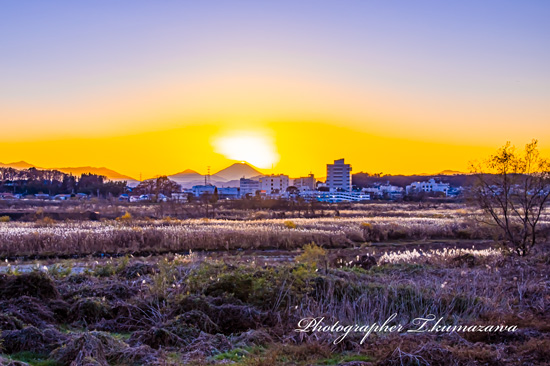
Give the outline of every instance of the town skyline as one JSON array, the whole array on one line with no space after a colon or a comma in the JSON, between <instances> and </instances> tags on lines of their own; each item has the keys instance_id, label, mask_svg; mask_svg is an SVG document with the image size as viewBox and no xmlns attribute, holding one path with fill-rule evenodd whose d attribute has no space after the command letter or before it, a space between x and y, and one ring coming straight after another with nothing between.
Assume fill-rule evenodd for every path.
<instances>
[{"instance_id":1,"label":"town skyline","mask_svg":"<svg viewBox=\"0 0 550 366\"><path fill-rule=\"evenodd\" d=\"M34 168L38 170L55 170L67 174L78 176L82 174L89 174L102 175L111 180L119 180L140 181L139 176L135 177L123 174L106 166L87 166L57 167L39 166L23 160L18 161L8 162L0 162L0 168L13 168L19 170ZM292 178L304 177L313 174L317 179L326 178L326 166L324 174L316 174L311 171L296 175L288 174L282 171L275 171L275 169L263 169L253 165L246 161L233 161L229 160L229 165L217 170L209 169L212 167L206 167L204 171L187 168L168 174L158 174L146 177L141 176L141 181L153 179L164 176L170 177L182 174L196 174L202 177L215 176L222 171L232 168L237 165L245 165L256 171L260 175L265 175L265 176L282 174L287 175ZM364 171L352 171L352 174L365 173L375 175L382 173L382 176L387 175L420 176L463 174L471 174L466 171L460 171L449 169L445 169L437 172L421 172L410 174L392 174L384 172ZM328 161L325 166L332 163Z\"/></svg>"}]
</instances>

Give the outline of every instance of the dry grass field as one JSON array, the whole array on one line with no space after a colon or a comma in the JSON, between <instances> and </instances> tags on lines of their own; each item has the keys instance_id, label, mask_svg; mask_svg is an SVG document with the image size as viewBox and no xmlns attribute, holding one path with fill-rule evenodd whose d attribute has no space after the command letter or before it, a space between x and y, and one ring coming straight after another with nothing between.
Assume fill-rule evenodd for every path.
<instances>
[{"instance_id":1,"label":"dry grass field","mask_svg":"<svg viewBox=\"0 0 550 366\"><path fill-rule=\"evenodd\" d=\"M543 244L525 260L503 254L498 248L498 233L478 222L478 213L458 204L433 207L403 205L377 205L340 209L337 216L267 218L250 211L240 219L151 219L123 213L118 219L94 221L59 221L40 218L32 222L14 221L0 222L0 254L3 258L0 277L0 365L216 365L220 364L249 365L545 365L550 358L550 278L550 248ZM395 313L395 323L411 326L412 319L432 314L448 325L516 325L515 332L375 333L361 343L362 333L352 333L337 345L332 342L341 334L333 332L295 332L301 319L324 317L326 324L379 324ZM542 223L547 231L548 218Z\"/></svg>"},{"instance_id":2,"label":"dry grass field","mask_svg":"<svg viewBox=\"0 0 550 366\"><path fill-rule=\"evenodd\" d=\"M392 241L461 240L485 240L498 239L498 234L490 227L478 221L479 212L467 210L463 205L449 204L436 207L420 207L416 204L377 204L346 207L339 209L336 216L332 211L321 213L316 217L297 217L289 212L282 212L286 218L266 218L282 214L254 210L238 212L239 219L216 218L176 219L170 216L156 219L132 214L128 210L113 219L103 219L99 221L66 220L60 221L52 219L43 211L32 221L13 221L0 223L0 257L11 258L22 256L67 256L74 255L156 253L181 252L192 250L279 249L297 249L312 241L325 248L343 248ZM549 219L544 216L542 224L547 231Z\"/></svg>"}]
</instances>

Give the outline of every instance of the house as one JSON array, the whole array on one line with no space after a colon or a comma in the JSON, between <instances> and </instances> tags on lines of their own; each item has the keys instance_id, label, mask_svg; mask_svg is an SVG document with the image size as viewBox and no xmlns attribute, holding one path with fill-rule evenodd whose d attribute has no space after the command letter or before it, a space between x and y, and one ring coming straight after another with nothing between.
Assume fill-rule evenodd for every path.
<instances>
[{"instance_id":1,"label":"house","mask_svg":"<svg viewBox=\"0 0 550 366\"><path fill-rule=\"evenodd\" d=\"M187 202L189 198L190 193L186 192L179 192L175 193L171 193L173 194L171 196L172 200L180 202Z\"/></svg>"},{"instance_id":2,"label":"house","mask_svg":"<svg viewBox=\"0 0 550 366\"><path fill-rule=\"evenodd\" d=\"M150 195L144 194L142 195L133 195L129 197L129 202L133 202L148 201L152 200L152 196Z\"/></svg>"},{"instance_id":3,"label":"house","mask_svg":"<svg viewBox=\"0 0 550 366\"><path fill-rule=\"evenodd\" d=\"M130 196L129 197L129 202L139 202L140 200L140 196L134 195Z\"/></svg>"},{"instance_id":4,"label":"house","mask_svg":"<svg viewBox=\"0 0 550 366\"><path fill-rule=\"evenodd\" d=\"M423 192L436 192L434 193L440 192L447 196L450 188L450 186L448 183L436 182L434 178L432 178L426 182L414 182L406 186L406 195Z\"/></svg>"},{"instance_id":5,"label":"house","mask_svg":"<svg viewBox=\"0 0 550 366\"><path fill-rule=\"evenodd\" d=\"M121 194L118 198L119 201L129 201L129 195L127 194Z\"/></svg>"},{"instance_id":6,"label":"house","mask_svg":"<svg viewBox=\"0 0 550 366\"><path fill-rule=\"evenodd\" d=\"M376 184L372 186L363 188L361 191L365 193L369 193L372 197L377 198L397 199L403 197L405 190L401 187L392 185L388 182L385 184Z\"/></svg>"}]
</instances>

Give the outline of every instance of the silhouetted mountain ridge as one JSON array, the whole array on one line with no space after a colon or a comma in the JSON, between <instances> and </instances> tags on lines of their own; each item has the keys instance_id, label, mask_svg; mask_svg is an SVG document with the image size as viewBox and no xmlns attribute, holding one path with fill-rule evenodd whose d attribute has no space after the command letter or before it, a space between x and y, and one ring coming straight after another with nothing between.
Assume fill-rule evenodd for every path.
<instances>
[{"instance_id":1,"label":"silhouetted mountain ridge","mask_svg":"<svg viewBox=\"0 0 550 366\"><path fill-rule=\"evenodd\" d=\"M249 178L264 175L264 174L251 165L245 162L235 163L228 167L218 171L215 175L223 178L227 180L237 180L241 178Z\"/></svg>"},{"instance_id":2,"label":"silhouetted mountain ridge","mask_svg":"<svg viewBox=\"0 0 550 366\"><path fill-rule=\"evenodd\" d=\"M66 174L71 174L77 176L84 174L92 174L105 176L108 180L123 181L138 181L130 176L127 176L105 167L93 167L89 166L81 167L73 167L51 168L38 167L32 164L22 161L5 164L0 163L0 167L12 168L22 170L20 169L24 169L35 168L41 170L56 170Z\"/></svg>"}]
</instances>

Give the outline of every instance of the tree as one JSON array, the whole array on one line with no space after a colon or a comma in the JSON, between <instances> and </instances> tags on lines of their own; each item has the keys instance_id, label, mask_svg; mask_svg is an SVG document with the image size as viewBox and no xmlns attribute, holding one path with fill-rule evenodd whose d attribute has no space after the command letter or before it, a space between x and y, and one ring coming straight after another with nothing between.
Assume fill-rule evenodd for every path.
<instances>
[{"instance_id":1,"label":"tree","mask_svg":"<svg viewBox=\"0 0 550 366\"><path fill-rule=\"evenodd\" d=\"M82 174L79 180L77 189L79 193L85 193L91 195L95 193L99 193L106 179L105 176L89 173L87 174Z\"/></svg>"},{"instance_id":2,"label":"tree","mask_svg":"<svg viewBox=\"0 0 550 366\"><path fill-rule=\"evenodd\" d=\"M219 198L218 190L215 186L213 194L210 196L209 201L212 204L214 204L218 202Z\"/></svg>"},{"instance_id":3,"label":"tree","mask_svg":"<svg viewBox=\"0 0 550 366\"><path fill-rule=\"evenodd\" d=\"M504 248L514 252L520 256L526 256L537 243L543 240L540 228L540 220L550 200L550 161L546 158L541 157L537 145L537 140L532 140L532 142L526 145L524 152L518 152L508 141L497 153L481 163L471 163L471 169L477 178L477 184L473 187L472 192L475 199L488 218L485 222L497 227L504 237Z\"/></svg>"},{"instance_id":4,"label":"tree","mask_svg":"<svg viewBox=\"0 0 550 366\"><path fill-rule=\"evenodd\" d=\"M161 193L166 196L171 196L172 193L179 192L181 188L176 182L171 180L166 176L161 176L154 179L150 179L142 182L135 188L134 188L133 192L139 194L143 194L154 195L155 201Z\"/></svg>"}]
</instances>

